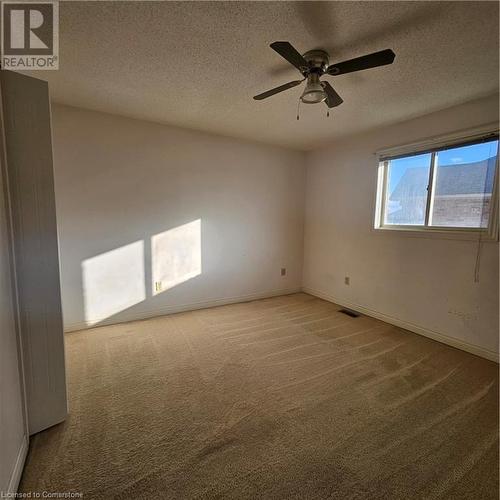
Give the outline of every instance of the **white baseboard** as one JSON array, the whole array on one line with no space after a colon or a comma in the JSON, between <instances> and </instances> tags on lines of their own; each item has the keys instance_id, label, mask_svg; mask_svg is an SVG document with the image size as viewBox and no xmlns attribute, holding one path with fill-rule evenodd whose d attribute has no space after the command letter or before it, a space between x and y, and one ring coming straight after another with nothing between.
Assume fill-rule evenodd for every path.
<instances>
[{"instance_id":1,"label":"white baseboard","mask_svg":"<svg viewBox=\"0 0 500 500\"><path fill-rule=\"evenodd\" d=\"M114 318L108 321L105 319L94 321L76 323L65 325L64 331L67 333L96 327L122 323L146 319L154 317L177 313L225 305L250 301L301 292L302 290L299 286L292 288L275 290L250 294L196 302L179 305L165 306L149 310L127 314L127 310L121 314L119 319Z\"/></svg>"},{"instance_id":2,"label":"white baseboard","mask_svg":"<svg viewBox=\"0 0 500 500\"><path fill-rule=\"evenodd\" d=\"M28 450L28 440L27 436L25 436L19 450L16 460L14 468L12 472L8 487L7 493L12 494L17 493L27 454Z\"/></svg>"},{"instance_id":3,"label":"white baseboard","mask_svg":"<svg viewBox=\"0 0 500 500\"><path fill-rule=\"evenodd\" d=\"M302 291L309 294L323 299L336 304L356 311L366 315L426 337L484 358L499 363L499 353L474 345L438 332L408 322L342 299L334 297L327 293L307 287L303 287Z\"/></svg>"}]
</instances>

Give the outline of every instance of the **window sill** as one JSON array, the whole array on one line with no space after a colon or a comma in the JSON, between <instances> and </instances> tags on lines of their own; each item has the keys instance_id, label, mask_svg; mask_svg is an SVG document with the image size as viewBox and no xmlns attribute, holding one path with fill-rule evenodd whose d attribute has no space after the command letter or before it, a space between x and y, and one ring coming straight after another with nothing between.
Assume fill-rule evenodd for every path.
<instances>
[{"instance_id":1,"label":"window sill","mask_svg":"<svg viewBox=\"0 0 500 500\"><path fill-rule=\"evenodd\" d=\"M490 234L487 230L465 229L456 229L432 228L423 229L419 227L401 227L403 226L393 227L384 226L372 228L373 232L381 234L383 233L411 237L435 239L462 240L467 241L478 241L481 236L481 242L490 243L494 243L498 241L498 239Z\"/></svg>"}]
</instances>

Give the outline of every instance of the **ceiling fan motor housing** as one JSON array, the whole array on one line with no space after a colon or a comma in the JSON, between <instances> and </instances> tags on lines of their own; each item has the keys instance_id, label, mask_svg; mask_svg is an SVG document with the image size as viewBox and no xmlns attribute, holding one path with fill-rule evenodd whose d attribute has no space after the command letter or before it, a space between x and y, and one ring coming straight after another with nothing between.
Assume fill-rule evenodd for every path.
<instances>
[{"instance_id":1,"label":"ceiling fan motor housing","mask_svg":"<svg viewBox=\"0 0 500 500\"><path fill-rule=\"evenodd\" d=\"M329 66L329 57L328 53L322 50L312 50L303 54L303 58L308 62L309 67L308 71L304 72L304 77L309 73L315 73L319 75L322 75L326 73Z\"/></svg>"}]
</instances>

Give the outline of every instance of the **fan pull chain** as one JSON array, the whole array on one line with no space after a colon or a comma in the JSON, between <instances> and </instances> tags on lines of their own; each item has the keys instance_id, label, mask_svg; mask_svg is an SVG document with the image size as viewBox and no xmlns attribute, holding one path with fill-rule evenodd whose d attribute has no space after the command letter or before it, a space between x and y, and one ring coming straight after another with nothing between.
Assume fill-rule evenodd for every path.
<instances>
[{"instance_id":1,"label":"fan pull chain","mask_svg":"<svg viewBox=\"0 0 500 500\"><path fill-rule=\"evenodd\" d=\"M297 112L297 116L296 118L298 122L300 117L299 116L300 106L301 101L300 97L298 101Z\"/></svg>"}]
</instances>

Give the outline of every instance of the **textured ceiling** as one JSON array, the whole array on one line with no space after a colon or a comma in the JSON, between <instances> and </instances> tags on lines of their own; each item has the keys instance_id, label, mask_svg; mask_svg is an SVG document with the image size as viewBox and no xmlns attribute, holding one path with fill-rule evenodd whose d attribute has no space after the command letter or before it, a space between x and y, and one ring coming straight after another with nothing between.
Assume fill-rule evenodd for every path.
<instances>
[{"instance_id":1,"label":"textured ceiling","mask_svg":"<svg viewBox=\"0 0 500 500\"><path fill-rule=\"evenodd\" d=\"M307 150L334 138L413 117L498 92L498 2L423 2L60 2L60 71L33 71L33 76L49 80L53 100L57 102L231 136L255 140ZM268 46L274 40L289 40L301 53L317 47L327 49L333 63L389 47L396 52L394 65L328 79L345 101L327 117L325 105L300 105L300 121L295 121L301 86L259 102L252 99L255 94L299 77L299 73Z\"/></svg>"}]
</instances>

